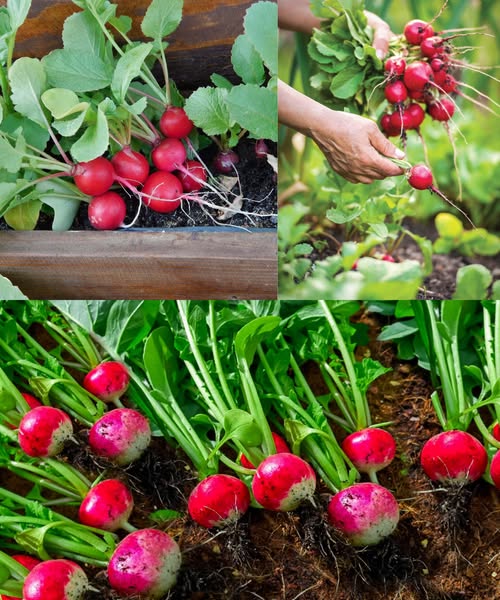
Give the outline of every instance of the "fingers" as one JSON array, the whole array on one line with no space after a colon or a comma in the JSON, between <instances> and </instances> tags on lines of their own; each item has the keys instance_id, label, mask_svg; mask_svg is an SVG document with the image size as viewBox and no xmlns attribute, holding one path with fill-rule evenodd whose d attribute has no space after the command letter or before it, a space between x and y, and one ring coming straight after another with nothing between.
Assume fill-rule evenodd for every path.
<instances>
[{"instance_id":1,"label":"fingers","mask_svg":"<svg viewBox=\"0 0 500 600\"><path fill-rule=\"evenodd\" d=\"M374 29L374 35L372 44L376 51L378 58L382 59L387 55L389 48L389 42L394 36L388 24L376 15L368 11L365 11L368 20L368 24Z\"/></svg>"}]
</instances>

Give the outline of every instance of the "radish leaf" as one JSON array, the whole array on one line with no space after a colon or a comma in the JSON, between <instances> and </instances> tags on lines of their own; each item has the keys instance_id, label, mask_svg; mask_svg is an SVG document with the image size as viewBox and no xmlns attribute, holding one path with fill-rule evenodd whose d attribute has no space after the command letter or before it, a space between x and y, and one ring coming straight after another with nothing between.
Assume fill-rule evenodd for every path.
<instances>
[{"instance_id":1,"label":"radish leaf","mask_svg":"<svg viewBox=\"0 0 500 600\"><path fill-rule=\"evenodd\" d=\"M255 48L247 35L241 35L236 38L232 48L231 59L235 73L240 76L244 83L263 84L265 73L261 57Z\"/></svg>"},{"instance_id":2,"label":"radish leaf","mask_svg":"<svg viewBox=\"0 0 500 600\"><path fill-rule=\"evenodd\" d=\"M180 23L182 18L183 0L170 0L166 3L165 0L153 0L147 10L141 25L141 28L144 35L153 39L158 42L164 37L170 34L177 28Z\"/></svg>"},{"instance_id":3,"label":"radish leaf","mask_svg":"<svg viewBox=\"0 0 500 600\"><path fill-rule=\"evenodd\" d=\"M194 91L187 100L184 108L190 119L194 122L196 126L202 129L206 135L218 135L226 133L233 124L226 102L228 93L228 90L219 88L203 87Z\"/></svg>"},{"instance_id":4,"label":"radish leaf","mask_svg":"<svg viewBox=\"0 0 500 600\"><path fill-rule=\"evenodd\" d=\"M248 8L244 20L244 29L246 34L259 54L272 75L276 74L278 69L278 51L277 4L274 2L261 1L254 4Z\"/></svg>"},{"instance_id":5,"label":"radish leaf","mask_svg":"<svg viewBox=\"0 0 500 600\"><path fill-rule=\"evenodd\" d=\"M272 91L266 88L251 84L236 86L228 93L227 100L231 121L237 122L243 129L247 129L251 135L257 138L263 138L277 141L277 135L278 131L277 124L277 95Z\"/></svg>"},{"instance_id":6,"label":"radish leaf","mask_svg":"<svg viewBox=\"0 0 500 600\"><path fill-rule=\"evenodd\" d=\"M76 92L85 92L103 89L111 84L113 73L113 66L96 55L88 54L83 54L79 51L62 49L53 51L44 58L43 63L46 69L49 82L52 87L57 87L66 88Z\"/></svg>"},{"instance_id":7,"label":"radish leaf","mask_svg":"<svg viewBox=\"0 0 500 600\"><path fill-rule=\"evenodd\" d=\"M129 50L118 60L111 84L111 90L115 98L119 104L124 103L130 85L133 79L139 75L144 62L146 58L152 50L152 44L148 43L137 46Z\"/></svg>"},{"instance_id":8,"label":"radish leaf","mask_svg":"<svg viewBox=\"0 0 500 600\"><path fill-rule=\"evenodd\" d=\"M47 87L47 78L44 66L39 60L33 58L23 57L15 61L9 72L9 79L12 92L12 100L16 109L19 113L46 128L48 123L46 116L40 102L40 97Z\"/></svg>"}]
</instances>

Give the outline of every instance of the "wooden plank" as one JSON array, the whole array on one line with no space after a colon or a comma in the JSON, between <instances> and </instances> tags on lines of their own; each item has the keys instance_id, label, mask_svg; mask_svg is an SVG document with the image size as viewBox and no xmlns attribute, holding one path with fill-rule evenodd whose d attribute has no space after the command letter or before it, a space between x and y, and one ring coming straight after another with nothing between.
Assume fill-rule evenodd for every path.
<instances>
[{"instance_id":1,"label":"wooden plank","mask_svg":"<svg viewBox=\"0 0 500 600\"><path fill-rule=\"evenodd\" d=\"M272 231L241 232L215 231L189 231L174 230L165 232L61 232L36 231L30 232L0 231L0 274L8 278L31 299L209 299L272 299L277 297L277 246L276 233Z\"/></svg>"}]
</instances>

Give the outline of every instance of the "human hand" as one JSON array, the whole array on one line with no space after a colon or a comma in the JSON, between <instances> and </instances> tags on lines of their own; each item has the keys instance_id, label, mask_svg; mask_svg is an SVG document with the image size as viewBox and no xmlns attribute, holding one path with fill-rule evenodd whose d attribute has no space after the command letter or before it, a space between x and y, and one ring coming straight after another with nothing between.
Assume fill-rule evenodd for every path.
<instances>
[{"instance_id":1,"label":"human hand","mask_svg":"<svg viewBox=\"0 0 500 600\"><path fill-rule=\"evenodd\" d=\"M377 56L382 59L387 55L389 48L389 42L394 37L394 33L391 30L388 24L376 15L368 11L364 11L367 17L368 25L374 30L373 45L376 51Z\"/></svg>"}]
</instances>

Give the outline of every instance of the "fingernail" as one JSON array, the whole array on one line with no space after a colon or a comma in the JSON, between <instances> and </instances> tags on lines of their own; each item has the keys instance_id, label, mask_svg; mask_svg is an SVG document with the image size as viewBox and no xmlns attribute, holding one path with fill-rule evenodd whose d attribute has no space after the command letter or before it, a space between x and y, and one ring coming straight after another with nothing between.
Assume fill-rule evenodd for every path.
<instances>
[{"instance_id":1,"label":"fingernail","mask_svg":"<svg viewBox=\"0 0 500 600\"><path fill-rule=\"evenodd\" d=\"M405 158L405 154L401 149L397 149L395 153L395 158L400 159L401 159Z\"/></svg>"}]
</instances>

